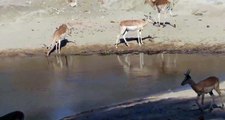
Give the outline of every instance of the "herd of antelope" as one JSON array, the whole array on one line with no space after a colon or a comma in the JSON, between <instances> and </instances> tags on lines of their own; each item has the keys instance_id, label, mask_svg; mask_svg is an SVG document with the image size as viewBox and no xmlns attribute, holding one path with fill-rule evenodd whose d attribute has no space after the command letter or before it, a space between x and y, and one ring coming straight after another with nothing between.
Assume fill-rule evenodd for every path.
<instances>
[{"instance_id":1,"label":"herd of antelope","mask_svg":"<svg viewBox=\"0 0 225 120\"><path fill-rule=\"evenodd\" d=\"M138 43L140 47L143 43L141 35L141 33L145 26L149 23L158 24L159 28L161 24L160 15L162 13L166 15L169 13L172 15L173 0L145 0L145 4L148 4L157 9L158 15L158 21L157 21L149 15L150 16L146 15L144 16L147 18L135 20L122 20L119 25L120 25L120 33L117 37L115 44L116 48L117 48L121 36L122 36L124 41L127 46L129 46L129 45L126 39L126 34L130 31L137 31ZM52 44L47 48L51 48L50 49L47 53L47 57L48 56L50 55L53 48L55 47L57 53L60 53L61 47L61 41L67 36L71 34L72 26L67 24L62 24L62 25L58 27L55 31L53 35L53 39ZM67 0L67 2L71 7L77 6L77 0ZM166 22L165 20L162 24L165 26Z\"/></svg>"},{"instance_id":2,"label":"herd of antelope","mask_svg":"<svg viewBox=\"0 0 225 120\"><path fill-rule=\"evenodd\" d=\"M168 13L172 16L173 16L172 10L174 5L174 1L172 0L145 0L145 4L148 4L156 10L158 14L157 16L157 20L153 18L149 15L145 15L146 18L141 20L122 20L119 25L120 25L120 33L117 37L117 38L115 43L116 49L119 42L121 36L122 36L124 41L127 46L129 46L129 45L126 39L126 34L130 31L136 31L137 33L138 43L140 47L143 43L141 35L141 33L145 26L149 23L158 24L159 28L161 24L165 26L166 22L165 20L162 24L161 21L161 14L165 14L165 19ZM212 98L212 102L210 106L210 110L212 110L215 103L215 101L213 91L214 90L218 93L222 104L222 109L224 106L223 101L221 95L221 90L219 86L220 85L219 80L217 77L211 76L197 83L195 83L192 79L190 75L190 70L189 70L184 74L185 78L181 85L189 84L192 88L197 94L197 98L196 102L200 110L203 110L202 106L204 103L204 95L209 93ZM69 24L62 24L62 25L58 27L55 31L53 35L53 39L52 44L48 47L52 49L46 53L48 57L51 53L54 47L56 51L56 52L60 54L61 46L61 42L66 36L71 35L71 32L73 28L73 26ZM75 7L73 6L77 6L77 0L67 0L70 6ZM200 96L202 96L202 100L200 105L199 100Z\"/></svg>"}]
</instances>

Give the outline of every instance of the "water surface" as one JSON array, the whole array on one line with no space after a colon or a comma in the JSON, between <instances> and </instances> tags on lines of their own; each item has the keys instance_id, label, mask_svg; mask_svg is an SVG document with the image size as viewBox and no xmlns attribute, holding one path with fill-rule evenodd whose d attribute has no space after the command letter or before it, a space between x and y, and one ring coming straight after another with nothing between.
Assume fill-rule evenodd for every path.
<instances>
[{"instance_id":1,"label":"water surface","mask_svg":"<svg viewBox=\"0 0 225 120\"><path fill-rule=\"evenodd\" d=\"M98 107L123 102L129 100L148 96L162 92L172 90L180 86L181 81L184 77L183 73L188 69L192 69L191 74L194 80L200 80L210 75L218 76L222 80L224 80L225 62L225 57L216 55L162 55L146 55L141 54L137 55L125 55L119 56L115 55L105 56L52 56L48 58L42 57L12 58L1 58L0 67L0 116L9 112L17 110L20 110L24 112L27 120L54 120L62 118L66 116L78 113L82 111Z\"/></svg>"}]
</instances>

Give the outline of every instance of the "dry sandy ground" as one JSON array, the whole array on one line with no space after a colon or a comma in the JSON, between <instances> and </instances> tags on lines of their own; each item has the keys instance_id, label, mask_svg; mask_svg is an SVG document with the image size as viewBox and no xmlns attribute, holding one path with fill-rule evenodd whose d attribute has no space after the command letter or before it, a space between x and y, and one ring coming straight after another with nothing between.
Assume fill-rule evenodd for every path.
<instances>
[{"instance_id":1,"label":"dry sandy ground","mask_svg":"<svg viewBox=\"0 0 225 120\"><path fill-rule=\"evenodd\" d=\"M76 45L71 43L65 47L72 46L78 47L87 46L92 48L96 46L104 48L108 46L113 48L116 38L119 32L119 21L126 19L142 19L144 14L148 14L149 11L152 12L152 16L156 18L156 13L149 5L144 5L144 1L128 0L104 0L106 3L102 5L96 0L79 1L77 7L73 8L67 5L64 0L32 1L34 0L2 0L0 4L1 13L0 18L0 31L1 41L0 48L4 53L5 50L14 49L12 51L24 49L24 52L33 53L31 52L38 51L43 47L43 43L49 45L51 42L53 32L60 24L69 22L73 24L75 29L71 37L66 38L70 41L75 41ZM161 45L174 45L178 47L186 47L187 44L191 44L197 48L204 46L211 47L224 45L225 41L225 23L223 19L225 16L225 2L222 0L203 0L199 1L193 0L179 0L174 7L174 14L177 16L167 19L172 24L176 24L176 28L171 27L169 25L163 28L154 26L150 24L146 26L142 34L144 38L149 36L153 37L150 42L148 39L144 40L145 46L151 47L153 43L155 44L159 44L159 49L168 49L166 48L160 48ZM129 43L133 43L137 49L141 49L137 45L135 39L131 39ZM136 37L136 32L129 33L128 37ZM123 48L127 49L124 44L120 44L119 48L123 49ZM222 46L219 51L225 51ZM42 52L38 54L43 54L46 52ZM45 47L42 51L46 51Z\"/></svg>"}]
</instances>

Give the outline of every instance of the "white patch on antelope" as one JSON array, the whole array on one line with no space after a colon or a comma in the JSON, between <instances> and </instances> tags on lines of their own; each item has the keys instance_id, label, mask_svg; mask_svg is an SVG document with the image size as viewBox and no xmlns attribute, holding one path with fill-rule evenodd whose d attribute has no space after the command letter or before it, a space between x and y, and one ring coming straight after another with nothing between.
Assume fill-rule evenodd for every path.
<instances>
[{"instance_id":1,"label":"white patch on antelope","mask_svg":"<svg viewBox=\"0 0 225 120\"><path fill-rule=\"evenodd\" d=\"M158 20L157 22L160 27L161 20L160 22L161 17L161 13L165 14L164 15L164 20L165 22L163 24L164 27L166 21L165 20L167 17L168 11L172 17L173 15L172 11L174 4L174 0L145 0L145 4L148 4L152 7L157 10L158 14Z\"/></svg>"},{"instance_id":2,"label":"white patch on antelope","mask_svg":"<svg viewBox=\"0 0 225 120\"><path fill-rule=\"evenodd\" d=\"M53 37L51 45L49 46L50 50L47 52L47 56L49 56L50 53L55 46L55 48L57 53L60 53L61 49L61 41L65 39L66 36L71 36L71 33L73 28L69 23L67 24L63 24L61 25L57 28L56 29L53 35Z\"/></svg>"},{"instance_id":3,"label":"white patch on antelope","mask_svg":"<svg viewBox=\"0 0 225 120\"><path fill-rule=\"evenodd\" d=\"M146 18L141 20L124 20L120 22L120 33L117 37L115 44L116 48L117 48L121 35L123 37L124 41L128 47L129 45L126 39L126 34L130 31L137 31L138 43L140 47L142 43L143 45L142 36L141 38L141 33L144 27L149 23L154 23L154 22L151 18L150 16L145 15Z\"/></svg>"}]
</instances>

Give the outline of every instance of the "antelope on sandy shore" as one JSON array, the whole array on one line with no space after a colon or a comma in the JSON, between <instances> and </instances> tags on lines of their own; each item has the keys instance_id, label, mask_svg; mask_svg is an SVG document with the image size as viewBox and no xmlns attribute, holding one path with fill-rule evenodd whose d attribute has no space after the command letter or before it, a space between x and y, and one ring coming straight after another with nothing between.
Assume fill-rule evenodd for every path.
<instances>
[{"instance_id":1,"label":"antelope on sandy shore","mask_svg":"<svg viewBox=\"0 0 225 120\"><path fill-rule=\"evenodd\" d=\"M197 83L194 82L189 74L190 74L190 70L189 70L184 74L185 76L185 78L181 84L182 86L186 84L190 84L190 85L192 88L197 94L197 98L196 102L198 106L201 109L199 110L203 110L202 107L202 106L204 103L204 95L209 93L212 98L212 101L210 106L210 110L214 109L213 108L213 104L215 104L215 101L213 91L214 90L218 93L222 104L222 109L224 106L222 99L221 89L219 87L219 79L217 77L213 76L211 76ZM201 95L202 97L201 105L200 106L199 99Z\"/></svg>"},{"instance_id":2,"label":"antelope on sandy shore","mask_svg":"<svg viewBox=\"0 0 225 120\"><path fill-rule=\"evenodd\" d=\"M67 3L72 7L76 7L77 5L77 0L66 0Z\"/></svg>"},{"instance_id":3,"label":"antelope on sandy shore","mask_svg":"<svg viewBox=\"0 0 225 120\"><path fill-rule=\"evenodd\" d=\"M117 48L121 35L123 37L124 41L128 47L129 45L126 39L126 34L130 31L137 31L138 41L139 46L141 46L142 43L143 45L142 36L141 38L141 33L144 27L149 23L154 23L154 22L150 16L145 15L146 18L141 20L124 20L120 22L120 33L117 37L115 44L116 48Z\"/></svg>"},{"instance_id":4,"label":"antelope on sandy shore","mask_svg":"<svg viewBox=\"0 0 225 120\"><path fill-rule=\"evenodd\" d=\"M165 20L167 16L168 12L169 12L171 16L173 16L172 9L173 9L174 1L175 0L145 0L145 4L148 4L152 7L157 10L158 16L158 21L155 23L158 23L159 27L161 23L160 17L161 19L161 13L165 14L164 15L164 19L165 23L164 21L163 26L165 26L166 22ZM176 25L173 26L176 27Z\"/></svg>"},{"instance_id":5,"label":"antelope on sandy shore","mask_svg":"<svg viewBox=\"0 0 225 120\"><path fill-rule=\"evenodd\" d=\"M66 36L71 36L71 33L73 28L69 23L67 24L63 24L58 27L60 28L56 28L56 29L53 35L53 39L51 45L49 46L50 50L47 52L47 56L49 56L50 53L54 47L55 45L56 53L60 53L61 49L61 41L65 39Z\"/></svg>"}]
</instances>

